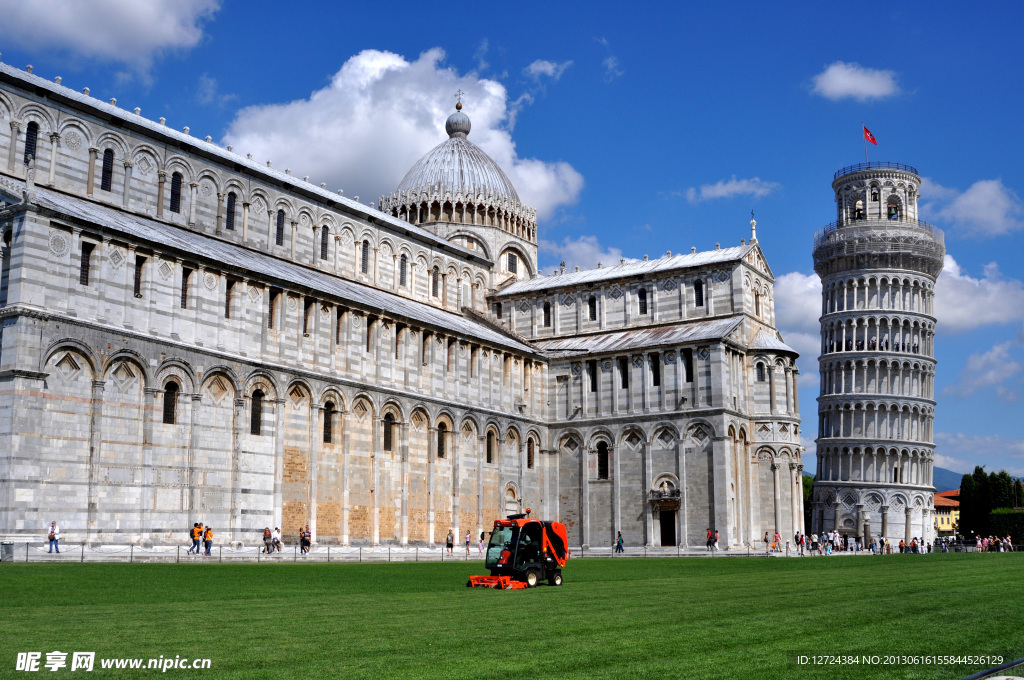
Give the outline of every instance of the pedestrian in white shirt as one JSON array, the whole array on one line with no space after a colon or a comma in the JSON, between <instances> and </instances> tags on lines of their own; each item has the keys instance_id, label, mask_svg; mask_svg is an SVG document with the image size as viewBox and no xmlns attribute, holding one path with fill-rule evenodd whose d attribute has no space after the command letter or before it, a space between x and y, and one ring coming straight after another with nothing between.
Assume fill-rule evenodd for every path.
<instances>
[{"instance_id":1,"label":"pedestrian in white shirt","mask_svg":"<svg viewBox=\"0 0 1024 680\"><path fill-rule=\"evenodd\" d=\"M54 551L59 554L59 535L60 531L56 522L52 522L48 533L49 549L48 553L53 553Z\"/></svg>"},{"instance_id":2,"label":"pedestrian in white shirt","mask_svg":"<svg viewBox=\"0 0 1024 680\"><path fill-rule=\"evenodd\" d=\"M274 549L279 552L283 549L283 546L281 538L282 536L280 529L275 527L275 529L272 535L272 541Z\"/></svg>"}]
</instances>

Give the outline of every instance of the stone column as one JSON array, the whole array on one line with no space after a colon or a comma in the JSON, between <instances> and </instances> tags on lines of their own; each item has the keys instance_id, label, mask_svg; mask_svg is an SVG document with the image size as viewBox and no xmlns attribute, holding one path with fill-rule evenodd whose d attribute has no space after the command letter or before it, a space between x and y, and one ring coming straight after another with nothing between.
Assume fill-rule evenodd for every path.
<instances>
[{"instance_id":1,"label":"stone column","mask_svg":"<svg viewBox=\"0 0 1024 680\"><path fill-rule=\"evenodd\" d=\"M477 534L482 531L483 517L483 498L484 494L483 481L483 469L486 441L486 435L480 438L480 445L477 455L477 506L476 513L477 525L476 530ZM502 441L500 436L495 436L495 443L497 451L491 452L497 454L499 463L502 459Z\"/></svg>"},{"instance_id":2,"label":"stone column","mask_svg":"<svg viewBox=\"0 0 1024 680\"><path fill-rule=\"evenodd\" d=\"M243 202L242 207L242 243L244 244L248 242L249 220L249 208L250 204L247 202Z\"/></svg>"},{"instance_id":3,"label":"stone column","mask_svg":"<svg viewBox=\"0 0 1024 680\"><path fill-rule=\"evenodd\" d=\"M8 158L8 170L11 174L15 174L16 170L16 152L21 123L16 120L9 120L11 133ZM90 176L90 188L91 186L91 174Z\"/></svg>"},{"instance_id":4,"label":"stone column","mask_svg":"<svg viewBox=\"0 0 1024 680\"><path fill-rule=\"evenodd\" d=\"M643 473L643 488L641 492L641 500L645 521L645 546L653 546L654 522L652 509L647 502L647 495L653 484L653 476L651 456L651 448L649 442L644 438L641 443L642 449Z\"/></svg>"},{"instance_id":5,"label":"stone column","mask_svg":"<svg viewBox=\"0 0 1024 680\"><path fill-rule=\"evenodd\" d=\"M95 147L91 147L88 149L89 153L89 162L87 180L87 195L92 196L94 192L96 160L99 149ZM12 154L14 145L12 143ZM12 130L14 124L12 121Z\"/></svg>"},{"instance_id":6,"label":"stone column","mask_svg":"<svg viewBox=\"0 0 1024 680\"><path fill-rule=\"evenodd\" d=\"M452 472L451 521L451 525L457 543L460 534L459 501L460 486L459 481L459 441L458 430L453 428L451 438ZM457 424L452 427L457 428Z\"/></svg>"},{"instance_id":7,"label":"stone column","mask_svg":"<svg viewBox=\"0 0 1024 680\"><path fill-rule=\"evenodd\" d=\"M840 490L836 489L836 497L834 503L834 528L837 532L841 527L841 501L839 495Z\"/></svg>"},{"instance_id":8,"label":"stone column","mask_svg":"<svg viewBox=\"0 0 1024 680\"><path fill-rule=\"evenodd\" d=\"M158 176L158 191L157 198L156 215L158 219L163 217L165 188L165 185L167 174L165 170L159 170L157 174Z\"/></svg>"},{"instance_id":9,"label":"stone column","mask_svg":"<svg viewBox=\"0 0 1024 680\"><path fill-rule=\"evenodd\" d=\"M799 492L801 487L800 478L800 474L796 463L790 463L790 478L791 500L791 509L793 525L792 535L803 531L802 520L802 516L799 512L800 503L802 496Z\"/></svg>"},{"instance_id":10,"label":"stone column","mask_svg":"<svg viewBox=\"0 0 1024 680\"><path fill-rule=\"evenodd\" d=\"M437 455L437 428L427 426L428 435L427 488L427 542L429 547L433 547L435 542L435 470Z\"/></svg>"},{"instance_id":11,"label":"stone column","mask_svg":"<svg viewBox=\"0 0 1024 680\"><path fill-rule=\"evenodd\" d=\"M781 498L781 480L780 465L773 461L771 464L771 469L773 473L774 489L774 519L775 527L774 531L782 532ZM837 519L838 517L838 508L837 510Z\"/></svg>"},{"instance_id":12,"label":"stone column","mask_svg":"<svg viewBox=\"0 0 1024 680\"><path fill-rule=\"evenodd\" d=\"M313 402L312 397L309 417L310 435L309 455L310 459L310 473L308 490L309 496L308 510L310 531L313 537L313 543L317 543L317 509L319 465L319 453L322 439L320 435L323 415L323 407Z\"/></svg>"},{"instance_id":13,"label":"stone column","mask_svg":"<svg viewBox=\"0 0 1024 680\"><path fill-rule=\"evenodd\" d=\"M379 521L379 498L380 460L379 453L383 448L383 417L371 421L374 425L371 441L370 461L371 467L371 497L372 501L371 516L371 545L376 547L380 544Z\"/></svg>"},{"instance_id":14,"label":"stone column","mask_svg":"<svg viewBox=\"0 0 1024 680\"><path fill-rule=\"evenodd\" d=\"M856 508L857 511L854 531L855 535L866 525L866 514L864 508L865 507L864 503L857 503ZM865 536L862 533L862 542Z\"/></svg>"},{"instance_id":15,"label":"stone column","mask_svg":"<svg viewBox=\"0 0 1024 680\"><path fill-rule=\"evenodd\" d=\"M153 457L153 424L154 418L159 417L154 407L154 396L160 390L151 386L144 389L143 434L143 444L141 452L141 500L139 508L139 529L140 539L147 539L150 527L150 514L152 509L153 481L152 461Z\"/></svg>"},{"instance_id":16,"label":"stone column","mask_svg":"<svg viewBox=\"0 0 1024 680\"><path fill-rule=\"evenodd\" d=\"M342 468L342 488L341 519L342 545L348 546L350 542L349 537L350 486L350 437L346 419L347 411L343 411L341 419L342 427L343 461Z\"/></svg>"},{"instance_id":17,"label":"stone column","mask_svg":"<svg viewBox=\"0 0 1024 680\"><path fill-rule=\"evenodd\" d=\"M580 448L580 483L581 493L580 497L581 537L581 546L585 548L590 546L589 523L589 462L590 450L582 446Z\"/></svg>"},{"instance_id":18,"label":"stone column","mask_svg":"<svg viewBox=\"0 0 1024 680\"><path fill-rule=\"evenodd\" d=\"M97 492L98 478L98 469L97 462L101 456L102 439L103 399L105 381L93 380L90 407L90 426L88 480L87 513L86 532L87 540L92 538L96 531L98 507Z\"/></svg>"},{"instance_id":19,"label":"stone column","mask_svg":"<svg viewBox=\"0 0 1024 680\"><path fill-rule=\"evenodd\" d=\"M905 521L904 540L907 547L909 547L912 537L912 508L909 504L905 510Z\"/></svg>"},{"instance_id":20,"label":"stone column","mask_svg":"<svg viewBox=\"0 0 1024 680\"><path fill-rule=\"evenodd\" d=\"M409 527L409 492L410 472L409 449L409 426L407 421L400 424L401 439L401 515L400 540L403 547L408 545Z\"/></svg>"},{"instance_id":21,"label":"stone column","mask_svg":"<svg viewBox=\"0 0 1024 680\"><path fill-rule=\"evenodd\" d=\"M59 133L52 132L49 136L50 142L50 154L48 174L48 185L52 187L55 182L55 175L58 157L57 152L57 146L60 139Z\"/></svg>"},{"instance_id":22,"label":"stone column","mask_svg":"<svg viewBox=\"0 0 1024 680\"><path fill-rule=\"evenodd\" d=\"M189 202L188 226L195 226L196 203L196 199L198 183L193 181L189 185L190 189Z\"/></svg>"},{"instance_id":23,"label":"stone column","mask_svg":"<svg viewBox=\"0 0 1024 680\"><path fill-rule=\"evenodd\" d=\"M123 201L122 205L126 210L129 206L130 196L130 180L131 182L133 164L132 160L125 158L123 160L124 172L123 195Z\"/></svg>"},{"instance_id":24,"label":"stone column","mask_svg":"<svg viewBox=\"0 0 1024 680\"><path fill-rule=\"evenodd\" d=\"M241 446L241 441L244 431L246 402L244 397L237 397L233 402L232 443L230 481L229 540L238 541L243 541L241 522L241 484L240 480ZM197 415L202 394L193 394L192 412L193 416L191 425L189 458L190 462L190 476L195 449L198 444L199 431ZM275 488L278 476L275 472Z\"/></svg>"},{"instance_id":25,"label":"stone column","mask_svg":"<svg viewBox=\"0 0 1024 680\"><path fill-rule=\"evenodd\" d=\"M612 493L613 515L612 538L614 541L622 527L621 518L621 493L620 472L621 468L620 464L619 447L609 447L609 455L612 456L612 476L613 488Z\"/></svg>"},{"instance_id":26,"label":"stone column","mask_svg":"<svg viewBox=\"0 0 1024 680\"><path fill-rule=\"evenodd\" d=\"M215 224L215 235L221 235L223 231L223 213L224 207L223 200L224 196L222 192L216 192L217 200L217 206Z\"/></svg>"},{"instance_id":27,"label":"stone column","mask_svg":"<svg viewBox=\"0 0 1024 680\"><path fill-rule=\"evenodd\" d=\"M880 507L881 513L881 534L883 538L887 538L888 534L888 523L889 505L883 505Z\"/></svg>"},{"instance_id":28,"label":"stone column","mask_svg":"<svg viewBox=\"0 0 1024 680\"><path fill-rule=\"evenodd\" d=\"M268 206L267 213L267 222L268 226L267 239L265 246L267 253L272 252L273 244L276 243L276 221L273 209Z\"/></svg>"},{"instance_id":29,"label":"stone column","mask_svg":"<svg viewBox=\"0 0 1024 680\"><path fill-rule=\"evenodd\" d=\"M290 258L294 261L296 255L297 241L297 228L298 224L295 220L290 222L291 231L290 235L291 239L290 250Z\"/></svg>"},{"instance_id":30,"label":"stone column","mask_svg":"<svg viewBox=\"0 0 1024 680\"><path fill-rule=\"evenodd\" d=\"M275 436L274 444L275 448L274 504L273 513L275 526L280 527L282 522L283 502L284 433L284 415L286 399L281 398L274 401L276 411Z\"/></svg>"}]
</instances>

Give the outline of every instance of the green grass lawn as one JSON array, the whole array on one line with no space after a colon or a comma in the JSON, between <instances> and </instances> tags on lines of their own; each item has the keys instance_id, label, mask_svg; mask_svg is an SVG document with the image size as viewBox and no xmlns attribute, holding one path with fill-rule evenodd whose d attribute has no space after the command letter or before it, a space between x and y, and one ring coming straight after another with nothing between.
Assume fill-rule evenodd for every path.
<instances>
[{"instance_id":1,"label":"green grass lawn","mask_svg":"<svg viewBox=\"0 0 1024 680\"><path fill-rule=\"evenodd\" d=\"M999 654L1009 659L1024 656L1024 619L1022 613L1024 553L784 559L590 559L569 561L563 586L504 592L464 587L469 573L485 573L479 563L174 565L170 564L0 564L0 677L34 677L14 670L18 651L95 651L101 657L209 656L212 670L168 670L166 677L227 678L477 678L962 678L980 667L888 666L800 667L795 663L796 654ZM100 670L98 677L153 678L156 670Z\"/></svg>"}]
</instances>

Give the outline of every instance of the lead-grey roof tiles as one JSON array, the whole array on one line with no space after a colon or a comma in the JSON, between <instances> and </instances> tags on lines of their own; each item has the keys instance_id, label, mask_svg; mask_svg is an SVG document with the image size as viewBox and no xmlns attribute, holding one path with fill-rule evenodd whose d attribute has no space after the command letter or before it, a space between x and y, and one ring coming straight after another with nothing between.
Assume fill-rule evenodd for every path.
<instances>
[{"instance_id":1,"label":"lead-grey roof tiles","mask_svg":"<svg viewBox=\"0 0 1024 680\"><path fill-rule=\"evenodd\" d=\"M576 286L675 270L741 260L754 245L744 245L735 247L662 257L654 260L632 261L614 266L591 269L575 272L568 272L551 276L541 276L516 282L498 292L498 296L505 297L545 290Z\"/></svg>"},{"instance_id":2,"label":"lead-grey roof tiles","mask_svg":"<svg viewBox=\"0 0 1024 680\"><path fill-rule=\"evenodd\" d=\"M717 319L694 321L671 325L589 335L535 340L533 344L547 352L560 353L606 353L632 350L650 347L673 345L722 338L732 332L742 321L742 317L732 316Z\"/></svg>"}]
</instances>

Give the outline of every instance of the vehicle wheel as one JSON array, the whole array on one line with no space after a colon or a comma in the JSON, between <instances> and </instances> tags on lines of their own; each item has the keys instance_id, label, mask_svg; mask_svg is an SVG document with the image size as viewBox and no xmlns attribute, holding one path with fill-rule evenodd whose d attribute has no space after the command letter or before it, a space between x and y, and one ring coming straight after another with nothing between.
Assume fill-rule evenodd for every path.
<instances>
[{"instance_id":1,"label":"vehicle wheel","mask_svg":"<svg viewBox=\"0 0 1024 680\"><path fill-rule=\"evenodd\" d=\"M554 586L562 586L562 576L559 571L549 578L549 585Z\"/></svg>"},{"instance_id":2,"label":"vehicle wheel","mask_svg":"<svg viewBox=\"0 0 1024 680\"><path fill-rule=\"evenodd\" d=\"M467 584L466 585L468 588L472 588L472 582L471 580L467 580Z\"/></svg>"},{"instance_id":3,"label":"vehicle wheel","mask_svg":"<svg viewBox=\"0 0 1024 680\"><path fill-rule=\"evenodd\" d=\"M538 582L538 574L536 570L531 569L527 572L526 577L526 582L529 588L533 588L537 586Z\"/></svg>"}]
</instances>

